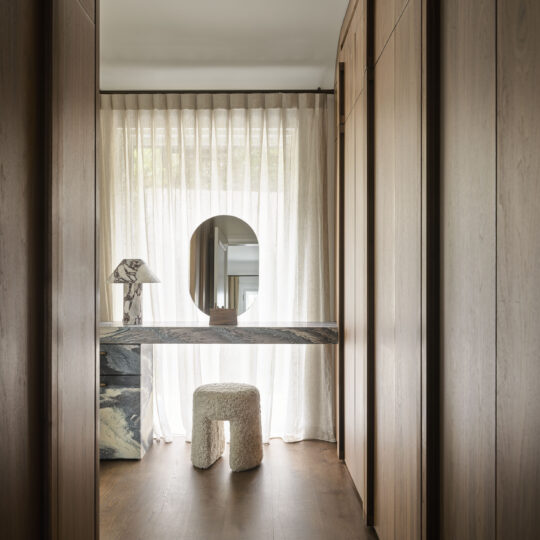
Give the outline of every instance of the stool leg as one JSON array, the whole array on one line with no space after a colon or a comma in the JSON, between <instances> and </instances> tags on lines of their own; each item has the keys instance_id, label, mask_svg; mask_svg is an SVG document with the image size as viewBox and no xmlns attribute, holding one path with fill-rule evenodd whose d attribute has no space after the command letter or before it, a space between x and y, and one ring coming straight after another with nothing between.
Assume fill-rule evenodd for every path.
<instances>
[{"instance_id":1,"label":"stool leg","mask_svg":"<svg viewBox=\"0 0 540 540\"><path fill-rule=\"evenodd\" d=\"M225 442L223 422L210 420L208 417L194 415L193 424L191 455L192 462L195 467L203 469L207 469L217 461L223 453L225 448Z\"/></svg>"},{"instance_id":2,"label":"stool leg","mask_svg":"<svg viewBox=\"0 0 540 540\"><path fill-rule=\"evenodd\" d=\"M230 422L230 433L231 437L230 446L230 467L232 471L239 472L257 467L261 462L263 457L261 420L259 410L257 413L241 419L232 419Z\"/></svg>"}]
</instances>

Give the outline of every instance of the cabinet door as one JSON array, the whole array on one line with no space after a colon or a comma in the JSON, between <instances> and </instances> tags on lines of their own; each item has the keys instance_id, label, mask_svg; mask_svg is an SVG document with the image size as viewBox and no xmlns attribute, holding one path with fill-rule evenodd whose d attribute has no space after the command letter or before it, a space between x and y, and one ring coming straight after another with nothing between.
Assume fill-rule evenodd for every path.
<instances>
[{"instance_id":1,"label":"cabinet door","mask_svg":"<svg viewBox=\"0 0 540 540\"><path fill-rule=\"evenodd\" d=\"M365 74L367 65L366 60L366 0L359 0L351 23L350 32L354 32L354 47L355 51L354 58L354 84L355 102L357 101L365 86Z\"/></svg>"},{"instance_id":2,"label":"cabinet door","mask_svg":"<svg viewBox=\"0 0 540 540\"><path fill-rule=\"evenodd\" d=\"M367 212L368 206L367 161L367 102L365 92L361 92L353 110L355 128L355 231L355 372L355 453L356 471L355 484L364 506L364 513L367 509L366 491L367 448L367 373L368 305L368 293L367 289L368 265L367 253L368 247L368 222Z\"/></svg>"},{"instance_id":3,"label":"cabinet door","mask_svg":"<svg viewBox=\"0 0 540 540\"><path fill-rule=\"evenodd\" d=\"M394 111L394 37L393 34L375 68L375 142L375 180L374 224L375 306L374 335L375 343L375 417L374 510L374 516L376 531L379 537L386 540L394 539L394 470L395 448L395 247L395 145L394 130L395 126Z\"/></svg>"},{"instance_id":4,"label":"cabinet door","mask_svg":"<svg viewBox=\"0 0 540 540\"><path fill-rule=\"evenodd\" d=\"M345 461L353 479L356 479L355 420L355 272L355 136L354 118L350 117L345 124L345 142L344 229L344 331L344 354L345 426Z\"/></svg>"},{"instance_id":5,"label":"cabinet door","mask_svg":"<svg viewBox=\"0 0 540 540\"><path fill-rule=\"evenodd\" d=\"M517 1L501 0L497 2L498 16L497 48L498 52L497 101L498 105L497 134L497 298L496 302L497 316L496 428L497 444L496 467L496 491L497 539L513 538L528 539L538 538L540 527L540 401L538 384L540 380L540 244L538 234L540 227L540 97L538 89L540 78L540 5L538 0Z\"/></svg>"},{"instance_id":6,"label":"cabinet door","mask_svg":"<svg viewBox=\"0 0 540 540\"><path fill-rule=\"evenodd\" d=\"M355 89L355 33L352 24L343 44L341 55L341 60L344 64L344 79L345 119L348 118L352 110L354 103L356 94Z\"/></svg>"}]
</instances>

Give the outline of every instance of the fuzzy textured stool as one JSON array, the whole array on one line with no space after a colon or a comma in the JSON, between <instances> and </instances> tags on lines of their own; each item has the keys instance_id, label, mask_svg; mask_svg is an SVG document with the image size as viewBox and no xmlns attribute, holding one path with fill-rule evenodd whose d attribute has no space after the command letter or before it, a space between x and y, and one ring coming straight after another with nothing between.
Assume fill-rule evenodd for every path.
<instances>
[{"instance_id":1,"label":"fuzzy textured stool","mask_svg":"<svg viewBox=\"0 0 540 540\"><path fill-rule=\"evenodd\" d=\"M223 421L230 421L230 468L236 472L252 469L260 464L263 457L259 391L255 386L237 383L218 383L203 385L197 388L193 395L193 431L192 436L191 459L194 466L203 469L209 468L224 453L225 443Z\"/></svg>"}]
</instances>

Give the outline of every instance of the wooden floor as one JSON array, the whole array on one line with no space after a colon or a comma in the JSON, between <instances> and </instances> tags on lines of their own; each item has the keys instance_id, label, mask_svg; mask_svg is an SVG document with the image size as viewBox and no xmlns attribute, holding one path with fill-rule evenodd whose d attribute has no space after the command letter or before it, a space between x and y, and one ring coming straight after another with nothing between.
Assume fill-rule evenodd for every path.
<instances>
[{"instance_id":1,"label":"wooden floor","mask_svg":"<svg viewBox=\"0 0 540 540\"><path fill-rule=\"evenodd\" d=\"M259 468L248 472L232 473L228 465L228 448L223 458L206 471L195 470L190 463L190 446L179 437L172 444L156 443L142 461L101 461L100 512L100 540L124 539L263 540L335 540L372 539L376 536L363 526L361 503L355 491L347 469L336 459L336 445L312 440L288 445L276 438L264 447L264 460Z\"/></svg>"}]
</instances>

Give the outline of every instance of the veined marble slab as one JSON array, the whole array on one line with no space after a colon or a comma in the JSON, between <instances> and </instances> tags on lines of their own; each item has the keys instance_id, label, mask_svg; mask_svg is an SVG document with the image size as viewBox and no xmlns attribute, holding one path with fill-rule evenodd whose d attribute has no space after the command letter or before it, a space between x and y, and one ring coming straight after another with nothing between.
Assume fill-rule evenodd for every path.
<instances>
[{"instance_id":1,"label":"veined marble slab","mask_svg":"<svg viewBox=\"0 0 540 540\"><path fill-rule=\"evenodd\" d=\"M152 444L153 438L152 398L153 392L152 374L153 370L152 351L153 347L149 345L102 345L100 373L100 459L141 459Z\"/></svg>"},{"instance_id":2,"label":"veined marble slab","mask_svg":"<svg viewBox=\"0 0 540 540\"><path fill-rule=\"evenodd\" d=\"M339 336L337 324L333 322L318 323L246 323L235 326L210 326L205 323L155 323L144 325L125 326L121 323L100 323L100 343L105 344L337 344Z\"/></svg>"},{"instance_id":3,"label":"veined marble slab","mask_svg":"<svg viewBox=\"0 0 540 540\"><path fill-rule=\"evenodd\" d=\"M139 345L102 344L100 348L100 375L141 375L141 353Z\"/></svg>"}]
</instances>

